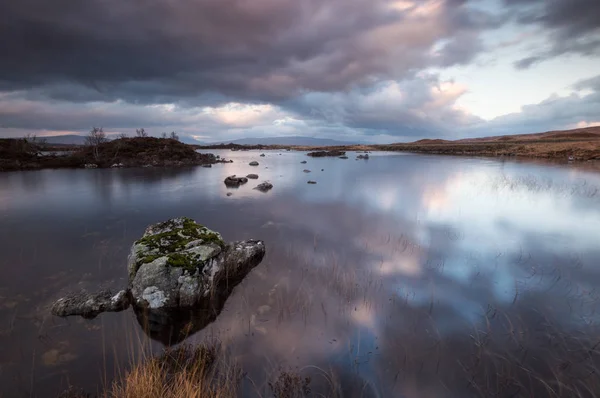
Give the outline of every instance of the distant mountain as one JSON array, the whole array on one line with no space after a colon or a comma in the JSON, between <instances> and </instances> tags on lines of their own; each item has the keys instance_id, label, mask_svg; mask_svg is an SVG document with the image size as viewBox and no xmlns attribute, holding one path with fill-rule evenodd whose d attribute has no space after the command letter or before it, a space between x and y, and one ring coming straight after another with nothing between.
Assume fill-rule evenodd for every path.
<instances>
[{"instance_id":1,"label":"distant mountain","mask_svg":"<svg viewBox=\"0 0 600 398\"><path fill-rule=\"evenodd\" d=\"M330 146L353 145L361 143L357 141L355 142L339 141L331 139L310 137L294 136L288 137L275 137L253 138L246 138L235 140L213 142L205 145L229 144L230 143L242 145L288 145L311 146Z\"/></svg>"},{"instance_id":2,"label":"distant mountain","mask_svg":"<svg viewBox=\"0 0 600 398\"><path fill-rule=\"evenodd\" d=\"M43 139L46 143L55 145L59 144L68 145L85 145L85 137L78 135L60 135L58 136L39 136L38 139Z\"/></svg>"}]
</instances>

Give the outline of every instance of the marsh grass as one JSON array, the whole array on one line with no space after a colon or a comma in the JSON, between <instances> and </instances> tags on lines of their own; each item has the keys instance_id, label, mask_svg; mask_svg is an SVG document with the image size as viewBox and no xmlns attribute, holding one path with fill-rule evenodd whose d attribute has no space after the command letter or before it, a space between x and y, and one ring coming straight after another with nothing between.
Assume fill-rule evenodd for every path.
<instances>
[{"instance_id":1,"label":"marsh grass","mask_svg":"<svg viewBox=\"0 0 600 398\"><path fill-rule=\"evenodd\" d=\"M113 383L103 395L104 398L182 398L186 397L195 398L221 398L236 397L242 375L240 370L233 364L226 362L227 356L223 355L220 347L216 342L194 346L186 345L168 349L160 356L147 358L136 365Z\"/></svg>"}]
</instances>

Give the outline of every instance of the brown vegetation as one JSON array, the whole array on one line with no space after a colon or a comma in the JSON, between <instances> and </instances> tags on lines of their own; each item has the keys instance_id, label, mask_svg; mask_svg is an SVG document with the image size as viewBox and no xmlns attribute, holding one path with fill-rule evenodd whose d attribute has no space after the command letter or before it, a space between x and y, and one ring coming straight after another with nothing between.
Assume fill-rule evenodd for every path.
<instances>
[{"instance_id":1,"label":"brown vegetation","mask_svg":"<svg viewBox=\"0 0 600 398\"><path fill-rule=\"evenodd\" d=\"M74 148L66 155L42 155L41 151L51 149L31 139L0 139L0 171L25 170L48 168L73 168L82 167L86 164L95 164L99 167L110 167L115 164L120 167L151 166L174 166L208 164L216 163L218 161L213 154L200 154L191 146L170 138L164 139L149 137L120 138L110 141L105 140L100 138L89 142L89 145Z\"/></svg>"},{"instance_id":2,"label":"brown vegetation","mask_svg":"<svg viewBox=\"0 0 600 398\"><path fill-rule=\"evenodd\" d=\"M194 346L183 346L166 350L162 356L148 359L134 367L131 371L127 372L122 379L115 381L109 390L103 394L105 398L224 398L236 397L239 383L243 374L234 366L223 362L219 354L220 350L216 344Z\"/></svg>"}]
</instances>

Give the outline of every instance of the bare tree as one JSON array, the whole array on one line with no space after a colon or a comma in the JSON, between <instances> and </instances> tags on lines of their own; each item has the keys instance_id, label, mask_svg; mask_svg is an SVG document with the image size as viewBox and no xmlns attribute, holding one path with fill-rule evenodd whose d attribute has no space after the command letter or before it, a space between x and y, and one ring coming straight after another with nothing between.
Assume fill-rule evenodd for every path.
<instances>
[{"instance_id":1,"label":"bare tree","mask_svg":"<svg viewBox=\"0 0 600 398\"><path fill-rule=\"evenodd\" d=\"M148 137L148 133L147 132L146 133L144 128L140 128L142 129L136 129L136 136L141 138L146 137Z\"/></svg>"},{"instance_id":2,"label":"bare tree","mask_svg":"<svg viewBox=\"0 0 600 398\"><path fill-rule=\"evenodd\" d=\"M97 162L99 159L99 146L104 143L108 141L102 127L98 128L99 127L93 127L92 129L86 137L86 144L92 148L94 157Z\"/></svg>"},{"instance_id":3,"label":"bare tree","mask_svg":"<svg viewBox=\"0 0 600 398\"><path fill-rule=\"evenodd\" d=\"M117 139L123 139L127 138L127 135L125 133L121 133L117 135Z\"/></svg>"},{"instance_id":4,"label":"bare tree","mask_svg":"<svg viewBox=\"0 0 600 398\"><path fill-rule=\"evenodd\" d=\"M163 139L167 139L168 137L166 132L164 132L161 134L161 138Z\"/></svg>"},{"instance_id":5,"label":"bare tree","mask_svg":"<svg viewBox=\"0 0 600 398\"><path fill-rule=\"evenodd\" d=\"M170 138L178 141L179 140L179 136L177 135L175 131L172 131L170 135Z\"/></svg>"}]
</instances>

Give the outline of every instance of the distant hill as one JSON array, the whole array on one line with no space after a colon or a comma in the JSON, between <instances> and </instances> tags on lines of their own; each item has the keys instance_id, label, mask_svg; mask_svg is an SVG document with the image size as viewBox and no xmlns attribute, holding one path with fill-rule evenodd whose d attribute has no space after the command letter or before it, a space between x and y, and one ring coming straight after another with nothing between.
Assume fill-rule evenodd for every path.
<instances>
[{"instance_id":1,"label":"distant hill","mask_svg":"<svg viewBox=\"0 0 600 398\"><path fill-rule=\"evenodd\" d=\"M470 143L483 142L500 142L523 141L538 141L545 140L560 141L583 140L593 140L600 139L600 126L589 127L567 130L561 130L538 133L527 134L509 135L487 137L463 139L455 141L454 142Z\"/></svg>"},{"instance_id":2,"label":"distant hill","mask_svg":"<svg viewBox=\"0 0 600 398\"><path fill-rule=\"evenodd\" d=\"M279 145L290 146L294 145L301 146L329 146L352 145L359 144L360 142L339 141L331 139L310 137L294 136L288 137L276 137L254 138L246 138L235 140L214 142L206 144L207 145L229 144L229 143L241 145Z\"/></svg>"},{"instance_id":3,"label":"distant hill","mask_svg":"<svg viewBox=\"0 0 600 398\"><path fill-rule=\"evenodd\" d=\"M40 136L37 138L45 140L46 143L55 145L59 144L66 145L85 145L85 137L78 135L59 135L57 136Z\"/></svg>"}]
</instances>

